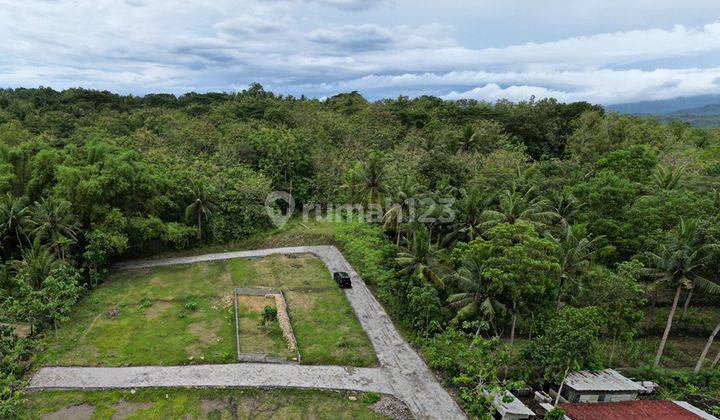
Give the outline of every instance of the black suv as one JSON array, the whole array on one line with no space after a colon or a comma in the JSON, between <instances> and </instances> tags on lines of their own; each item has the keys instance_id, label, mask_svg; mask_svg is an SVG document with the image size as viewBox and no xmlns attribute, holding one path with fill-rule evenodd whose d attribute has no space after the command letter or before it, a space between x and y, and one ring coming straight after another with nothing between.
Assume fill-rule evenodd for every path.
<instances>
[{"instance_id":1,"label":"black suv","mask_svg":"<svg viewBox=\"0 0 720 420\"><path fill-rule=\"evenodd\" d=\"M348 273L344 272L334 272L333 277L336 282L340 288L351 288L352 286L350 277Z\"/></svg>"}]
</instances>

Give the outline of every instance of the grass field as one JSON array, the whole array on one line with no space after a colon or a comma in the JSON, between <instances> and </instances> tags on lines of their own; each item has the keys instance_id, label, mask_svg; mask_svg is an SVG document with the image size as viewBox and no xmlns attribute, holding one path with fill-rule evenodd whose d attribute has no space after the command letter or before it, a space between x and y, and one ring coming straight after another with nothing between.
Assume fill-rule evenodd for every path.
<instances>
[{"instance_id":1,"label":"grass field","mask_svg":"<svg viewBox=\"0 0 720 420\"><path fill-rule=\"evenodd\" d=\"M322 262L313 255L275 256L259 259L243 259L116 272L75 307L70 319L62 324L56 336L50 336L48 346L39 362L48 365L117 366L138 365L176 365L181 364L234 362L236 350L232 293L233 287L284 288L292 323L304 363L367 366L375 364L376 360L373 348L355 317L344 293L338 289Z\"/></svg>"},{"instance_id":2,"label":"grass field","mask_svg":"<svg viewBox=\"0 0 720 420\"><path fill-rule=\"evenodd\" d=\"M92 418L97 419L167 419L172 418L195 419L378 419L385 418L368 407L377 397L373 395L312 390L192 389L139 389L134 394L128 391L60 392L45 392L27 395L27 402L23 410L23 419L57 418L62 419ZM349 400L351 394L356 400Z\"/></svg>"}]
</instances>

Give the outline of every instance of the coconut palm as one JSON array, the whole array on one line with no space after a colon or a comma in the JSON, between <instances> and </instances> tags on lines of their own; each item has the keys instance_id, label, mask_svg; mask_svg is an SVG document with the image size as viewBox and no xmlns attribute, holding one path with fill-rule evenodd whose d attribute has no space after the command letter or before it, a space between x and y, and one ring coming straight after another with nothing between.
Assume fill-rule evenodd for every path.
<instances>
[{"instance_id":1,"label":"coconut palm","mask_svg":"<svg viewBox=\"0 0 720 420\"><path fill-rule=\"evenodd\" d=\"M198 240L202 241L203 222L208 220L210 215L213 213L217 206L214 200L213 191L203 184L199 183L195 185L193 192L195 199L191 204L186 207L185 212L185 217L187 221L196 220L198 225Z\"/></svg>"},{"instance_id":2,"label":"coconut palm","mask_svg":"<svg viewBox=\"0 0 720 420\"><path fill-rule=\"evenodd\" d=\"M474 127L468 124L463 128L457 149L460 151L471 151L477 147L478 135Z\"/></svg>"},{"instance_id":3,"label":"coconut palm","mask_svg":"<svg viewBox=\"0 0 720 420\"><path fill-rule=\"evenodd\" d=\"M362 167L360 189L358 193L360 198L364 203L371 204L382 204L382 200L387 191L386 179L387 175L382 157L377 153L373 153Z\"/></svg>"},{"instance_id":4,"label":"coconut palm","mask_svg":"<svg viewBox=\"0 0 720 420\"><path fill-rule=\"evenodd\" d=\"M534 195L535 187L530 187L522 194L515 186L511 190L505 190L500 193L498 201L498 210L486 210L483 214L485 221L482 226L487 227L491 227L503 222L513 224L519 220L523 220L540 226L558 215L554 212L546 209L548 205L547 201Z\"/></svg>"},{"instance_id":5,"label":"coconut palm","mask_svg":"<svg viewBox=\"0 0 720 420\"><path fill-rule=\"evenodd\" d=\"M14 269L17 271L24 271L27 275L26 279L29 285L35 289L40 289L45 279L49 276L53 269L57 268L60 263L49 249L41 244L39 240L35 239L29 248L24 251L22 255L22 260L14 261Z\"/></svg>"},{"instance_id":6,"label":"coconut palm","mask_svg":"<svg viewBox=\"0 0 720 420\"><path fill-rule=\"evenodd\" d=\"M560 308L562 296L566 288L577 286L580 278L586 273L597 250L597 245L602 236L592 238L588 237L581 226L573 225L564 225L563 233L561 238L555 240L558 244L558 257L561 268L560 282L556 299L556 308Z\"/></svg>"},{"instance_id":7,"label":"coconut palm","mask_svg":"<svg viewBox=\"0 0 720 420\"><path fill-rule=\"evenodd\" d=\"M572 218L581 208L581 203L570 193L566 191L560 191L562 192L557 192L551 195L548 200L549 209L557 215L558 222L562 225L567 225Z\"/></svg>"},{"instance_id":8,"label":"coconut palm","mask_svg":"<svg viewBox=\"0 0 720 420\"><path fill-rule=\"evenodd\" d=\"M718 246L712 243L703 243L700 234L697 221L693 219L688 220L683 219L669 232L666 240L655 253L650 252L646 253L648 260L648 267L645 272L653 277L657 284L675 288L675 293L672 305L667 320L665 329L655 358L654 365L658 365L663 354L667 339L670 331L680 295L683 288L689 288L693 286L705 289L713 293L720 293L720 286L704 278L701 274L707 263L709 250Z\"/></svg>"},{"instance_id":9,"label":"coconut palm","mask_svg":"<svg viewBox=\"0 0 720 420\"><path fill-rule=\"evenodd\" d=\"M64 200L51 198L47 199L43 198L39 202L35 202L32 212L34 229L33 233L38 240L47 242L59 257L63 258L60 245L65 239L77 240L77 230L79 225L75 217L72 213L70 203Z\"/></svg>"},{"instance_id":10,"label":"coconut palm","mask_svg":"<svg viewBox=\"0 0 720 420\"><path fill-rule=\"evenodd\" d=\"M457 282L462 292L450 295L447 300L450 306L458 309L454 321L476 318L486 320L494 324L494 319L506 312L504 305L495 298L490 281L486 276L485 262L489 256L477 252L470 254L463 259L462 265L450 278ZM480 327L477 328L476 335L480 333Z\"/></svg>"},{"instance_id":11,"label":"coconut palm","mask_svg":"<svg viewBox=\"0 0 720 420\"><path fill-rule=\"evenodd\" d=\"M399 274L404 275L413 275L423 281L431 282L441 289L444 285L441 274L442 269L439 260L440 253L442 252L436 244L432 243L428 229L425 225L420 224L413 234L411 240L408 240L406 245L403 250L399 252L395 260L400 268Z\"/></svg>"},{"instance_id":12,"label":"coconut palm","mask_svg":"<svg viewBox=\"0 0 720 420\"><path fill-rule=\"evenodd\" d=\"M26 234L31 225L31 210L27 205L27 199L24 197L16 198L8 194L0 200L0 233L5 237L14 237L21 251L23 247L23 241L27 239Z\"/></svg>"},{"instance_id":13,"label":"coconut palm","mask_svg":"<svg viewBox=\"0 0 720 420\"><path fill-rule=\"evenodd\" d=\"M473 188L460 190L461 197L454 206L456 218L453 224L453 228L447 240L449 242L460 240L463 241L470 241L484 234L485 230L481 226L484 220L483 215L484 211L489 208L493 197L489 194L483 192L480 188L472 187Z\"/></svg>"},{"instance_id":14,"label":"coconut palm","mask_svg":"<svg viewBox=\"0 0 720 420\"><path fill-rule=\"evenodd\" d=\"M384 228L395 232L396 236L396 245L399 246L402 232L405 224L412 218L411 212L412 201L417 200L421 195L423 191L423 186L419 184L410 176L406 176L395 188L392 194L393 203L388 209L383 217Z\"/></svg>"}]
</instances>

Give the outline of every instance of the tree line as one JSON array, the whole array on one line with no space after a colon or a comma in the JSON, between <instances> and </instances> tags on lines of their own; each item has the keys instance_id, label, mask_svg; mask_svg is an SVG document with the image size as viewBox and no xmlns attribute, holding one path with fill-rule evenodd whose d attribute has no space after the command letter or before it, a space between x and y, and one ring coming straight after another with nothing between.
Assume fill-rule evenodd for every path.
<instances>
[{"instance_id":1,"label":"tree line","mask_svg":"<svg viewBox=\"0 0 720 420\"><path fill-rule=\"evenodd\" d=\"M377 294L429 355L430 364L444 372L471 412L482 413L488 406L483 389L559 382L567 370L612 365L617 349L643 333L643 308L658 306L671 307L653 364L659 365L674 321L695 305L715 305L718 273L720 132L646 118L604 113L603 108L586 103L563 104L551 99L510 102L445 101L430 96L369 102L354 91L322 100L276 95L255 84L239 93L127 96L90 90L0 89L0 306L2 374L0 399L10 408L38 336L49 335L77 301L100 282L113 262L163 251L238 240L271 227L263 206L266 195L275 189L290 192L298 203L391 203L377 224L352 226L346 245L378 257L363 275L377 286ZM421 223L410 217L411 203L423 203L425 198L437 201L451 197L454 219L451 223ZM16 324L30 325L33 333L23 339L10 332ZM509 352L519 338L529 342L521 352Z\"/></svg>"}]
</instances>

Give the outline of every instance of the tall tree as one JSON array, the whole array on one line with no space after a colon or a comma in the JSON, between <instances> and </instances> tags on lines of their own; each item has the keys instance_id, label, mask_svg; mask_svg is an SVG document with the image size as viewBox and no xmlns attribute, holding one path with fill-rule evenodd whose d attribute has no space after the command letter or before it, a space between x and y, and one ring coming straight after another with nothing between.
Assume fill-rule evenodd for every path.
<instances>
[{"instance_id":1,"label":"tall tree","mask_svg":"<svg viewBox=\"0 0 720 420\"><path fill-rule=\"evenodd\" d=\"M444 288L444 283L442 277L442 267L440 261L440 256L443 251L436 244L432 242L429 231L424 224L419 224L413 234L411 240L408 240L406 245L398 254L395 260L399 267L399 274L404 275L413 275L421 280L430 282L434 284L439 288Z\"/></svg>"},{"instance_id":2,"label":"tall tree","mask_svg":"<svg viewBox=\"0 0 720 420\"><path fill-rule=\"evenodd\" d=\"M60 266L60 262L47 247L43 246L37 238L29 248L25 249L22 260L15 261L14 266L15 270L25 274L24 278L33 289L38 289L42 288L43 283L53 270Z\"/></svg>"},{"instance_id":3,"label":"tall tree","mask_svg":"<svg viewBox=\"0 0 720 420\"><path fill-rule=\"evenodd\" d=\"M64 257L60 246L64 239L77 240L77 232L79 225L75 217L72 213L70 203L64 200L52 198L42 198L40 201L36 202L32 211L34 228L33 233L39 240L47 242L57 255L62 258Z\"/></svg>"},{"instance_id":4,"label":"tall tree","mask_svg":"<svg viewBox=\"0 0 720 420\"><path fill-rule=\"evenodd\" d=\"M376 152L371 154L362 167L362 182L359 194L364 203L369 204L382 204L382 201L387 192L387 173L385 167L383 156Z\"/></svg>"},{"instance_id":5,"label":"tall tree","mask_svg":"<svg viewBox=\"0 0 720 420\"><path fill-rule=\"evenodd\" d=\"M559 310L561 304L562 296L566 292L566 288L575 287L582 276L586 274L592 259L597 249L597 243L602 237L589 238L585 233L583 226L577 225L564 225L563 236L555 241L558 243L558 254L561 270L559 287L557 291L556 306Z\"/></svg>"},{"instance_id":6,"label":"tall tree","mask_svg":"<svg viewBox=\"0 0 720 420\"><path fill-rule=\"evenodd\" d=\"M486 210L483 214L486 220L483 224L484 227L491 227L501 223L508 223L513 224L519 221L529 222L540 226L557 215L554 212L547 209L548 205L547 201L540 197L535 195L535 187L530 187L524 193L514 187L510 190L505 190L501 192L498 198L498 205L497 210Z\"/></svg>"},{"instance_id":7,"label":"tall tree","mask_svg":"<svg viewBox=\"0 0 720 420\"><path fill-rule=\"evenodd\" d=\"M27 204L27 199L24 197L17 198L7 193L0 201L0 226L2 230L0 232L4 237L13 237L17 242L18 249L22 250L24 240L26 240L26 234L31 225L31 210Z\"/></svg>"},{"instance_id":8,"label":"tall tree","mask_svg":"<svg viewBox=\"0 0 720 420\"><path fill-rule=\"evenodd\" d=\"M202 240L203 221L207 221L216 208L217 207L212 189L208 188L204 183L199 183L195 185L193 192L194 194L194 201L185 208L185 217L187 221L196 220L198 225L198 240Z\"/></svg>"},{"instance_id":9,"label":"tall tree","mask_svg":"<svg viewBox=\"0 0 720 420\"><path fill-rule=\"evenodd\" d=\"M682 289L694 286L704 288L714 293L720 292L720 286L704 278L702 274L707 262L709 249L718 246L712 243L703 243L697 219L681 219L679 224L668 233L665 243L661 245L657 252L647 252L648 266L646 273L652 276L656 282L675 289L675 293L666 324L654 362L655 367L659 365L669 334Z\"/></svg>"},{"instance_id":10,"label":"tall tree","mask_svg":"<svg viewBox=\"0 0 720 420\"><path fill-rule=\"evenodd\" d=\"M486 248L477 252L471 252L466 254L462 262L462 266L449 277L460 287L461 292L450 295L447 300L451 307L457 308L455 322L475 318L480 318L488 321L494 326L496 316L505 314L506 307L495 297L497 291L487 270L486 263L490 255L490 249ZM481 327L479 326L475 334L479 334Z\"/></svg>"},{"instance_id":11,"label":"tall tree","mask_svg":"<svg viewBox=\"0 0 720 420\"><path fill-rule=\"evenodd\" d=\"M460 189L461 197L454 207L456 215L452 230L449 238L445 241L449 242L457 240L464 241L471 241L482 235L486 231L482 227L484 211L490 207L492 196L484 192L478 186L474 186L467 189Z\"/></svg>"},{"instance_id":12,"label":"tall tree","mask_svg":"<svg viewBox=\"0 0 720 420\"><path fill-rule=\"evenodd\" d=\"M391 196L393 203L383 216L384 224L385 229L394 231L396 236L396 245L400 245L401 234L414 215L409 214L415 201L418 200L424 190L423 186L419 184L410 176L406 176L402 180L394 189Z\"/></svg>"}]
</instances>

